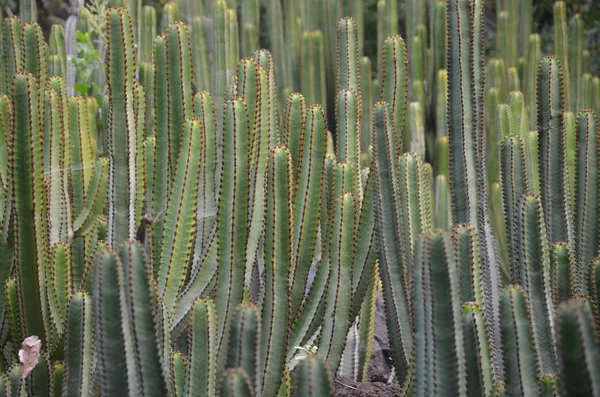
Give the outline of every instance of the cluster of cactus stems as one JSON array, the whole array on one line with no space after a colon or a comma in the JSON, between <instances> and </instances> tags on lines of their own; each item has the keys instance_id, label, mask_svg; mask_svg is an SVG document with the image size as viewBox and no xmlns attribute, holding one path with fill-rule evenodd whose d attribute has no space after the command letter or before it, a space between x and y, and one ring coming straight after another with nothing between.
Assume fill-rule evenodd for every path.
<instances>
[{"instance_id":1,"label":"cluster of cactus stems","mask_svg":"<svg viewBox=\"0 0 600 397\"><path fill-rule=\"evenodd\" d=\"M398 1L377 1L377 65L364 55L364 1L169 1L160 11L137 0L121 0L106 12L104 36L94 33L106 66L93 77L106 91L104 98L73 96L66 50L69 32L54 25L47 40L35 22L35 1L21 1L21 18L3 19L0 32L0 339L0 396L332 396L334 375L365 381L373 343L376 295L383 295L395 380L406 396L600 396L600 129L596 114L600 109L600 78L591 76L581 16L567 20L565 3L555 3L554 55L542 57L540 36L532 32L532 0L497 1L496 57L486 60L483 0L405 1L405 31L400 32ZM21 342L32 334L42 339L42 351L37 365L28 376L18 354ZM89 9L79 15L78 29L88 30Z\"/></svg>"}]
</instances>

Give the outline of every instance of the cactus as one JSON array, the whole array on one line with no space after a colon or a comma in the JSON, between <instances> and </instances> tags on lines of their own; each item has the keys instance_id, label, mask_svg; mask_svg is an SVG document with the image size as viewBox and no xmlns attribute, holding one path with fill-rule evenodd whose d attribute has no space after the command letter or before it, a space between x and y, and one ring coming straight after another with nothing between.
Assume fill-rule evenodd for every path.
<instances>
[{"instance_id":1,"label":"cactus","mask_svg":"<svg viewBox=\"0 0 600 397\"><path fill-rule=\"evenodd\" d=\"M542 41L532 30L532 1L497 0L496 58L485 61L483 1L475 0L416 2L377 1L377 26L370 26L368 3L306 0L294 2L267 1L168 2L160 12L135 0L115 0L107 12L91 7L43 37L41 25L12 17L1 21L0 42L0 304L1 330L0 395L240 395L247 396L332 395L332 373L365 381L373 343L376 296L381 287L396 381L401 384L400 395L466 395L470 396L594 394L600 314L597 206L597 116L600 79L592 75L593 48L585 49L582 15L566 23L567 5L555 3L555 57L541 58ZM74 29L92 31L95 45L107 68L93 77L102 92L105 72L108 91L104 96L71 96L74 79L84 75L67 56L75 42ZM37 366L25 378L27 363L18 364L18 345L35 332L43 345ZM367 58L371 46L378 58Z\"/></svg>"},{"instance_id":2,"label":"cactus","mask_svg":"<svg viewBox=\"0 0 600 397\"><path fill-rule=\"evenodd\" d=\"M600 381L598 369L600 367L598 339L592 316L585 302L576 300L567 302L561 305L559 309L557 332L559 336L559 353L563 376L561 380L561 389L563 393L571 395L580 394L594 395L600 393Z\"/></svg>"}]
</instances>

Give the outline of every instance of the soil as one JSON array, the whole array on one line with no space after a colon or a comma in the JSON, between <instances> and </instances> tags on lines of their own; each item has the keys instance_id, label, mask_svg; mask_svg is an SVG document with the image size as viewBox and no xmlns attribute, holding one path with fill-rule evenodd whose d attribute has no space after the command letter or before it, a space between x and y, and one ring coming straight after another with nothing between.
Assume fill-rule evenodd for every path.
<instances>
[{"instance_id":1,"label":"soil","mask_svg":"<svg viewBox=\"0 0 600 397\"><path fill-rule=\"evenodd\" d=\"M398 397L400 390L400 385L393 383L383 383L379 382L359 383L343 378L336 378L334 382L335 389L334 390L334 397Z\"/></svg>"}]
</instances>

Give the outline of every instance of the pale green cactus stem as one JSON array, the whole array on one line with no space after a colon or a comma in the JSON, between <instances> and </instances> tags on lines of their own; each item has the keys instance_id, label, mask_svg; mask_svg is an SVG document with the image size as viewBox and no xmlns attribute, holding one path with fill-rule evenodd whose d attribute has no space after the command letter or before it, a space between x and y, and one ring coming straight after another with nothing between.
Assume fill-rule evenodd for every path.
<instances>
[{"instance_id":1,"label":"pale green cactus stem","mask_svg":"<svg viewBox=\"0 0 600 397\"><path fill-rule=\"evenodd\" d=\"M537 34L532 34L528 40L524 77L525 84L523 85L523 89L529 109L529 117L530 125L529 129L537 129L537 110L538 102L536 96L537 69L542 56L541 55L541 37Z\"/></svg>"},{"instance_id":2,"label":"pale green cactus stem","mask_svg":"<svg viewBox=\"0 0 600 397\"><path fill-rule=\"evenodd\" d=\"M138 38L140 45L140 61L145 62L152 62L153 46L153 41L157 34L156 29L157 24L155 7L151 6L144 6L142 10L142 14L141 16L143 20L142 25L141 34Z\"/></svg>"},{"instance_id":3,"label":"pale green cactus stem","mask_svg":"<svg viewBox=\"0 0 600 397\"><path fill-rule=\"evenodd\" d=\"M330 158L325 156L325 116L320 106L313 106L308 109L303 135L299 163L300 168L296 171L298 176L294 194L294 246L293 282L291 282L291 312L293 317L288 352L288 360L294 352L294 347L303 345L306 339L311 337L309 330L320 309L320 304L323 300L329 274L329 262L323 256L314 281L306 299L303 303L309 269L312 264L318 233L318 226L321 221L320 247L322 251L327 247L328 231L328 224L324 222L329 213L330 194L331 166Z\"/></svg>"},{"instance_id":4,"label":"pale green cactus stem","mask_svg":"<svg viewBox=\"0 0 600 397\"><path fill-rule=\"evenodd\" d=\"M511 110L512 116L513 126L512 130L515 135L518 135L524 138L529 130L529 115L528 113L524 95L521 91L512 91L509 95L509 103Z\"/></svg>"},{"instance_id":5,"label":"pale green cactus stem","mask_svg":"<svg viewBox=\"0 0 600 397\"><path fill-rule=\"evenodd\" d=\"M343 89L338 92L336 103L336 117L337 125L336 136L337 140L336 145L336 157L339 162L346 162L352 165L354 174L355 197L358 205L362 199L362 182L360 178L360 142L362 107L360 95L352 89Z\"/></svg>"},{"instance_id":6,"label":"pale green cactus stem","mask_svg":"<svg viewBox=\"0 0 600 397\"><path fill-rule=\"evenodd\" d=\"M446 105L440 103L441 98L438 94L442 88L447 90L447 83L441 82L438 77L441 70L446 70L446 28L445 24L446 18L446 5L444 0L437 0L431 6L430 12L429 45L432 55L431 68L431 73L428 77L428 82L431 82L431 88L430 90L432 103L430 108L436 110L442 107L445 109ZM444 101L447 99L444 96Z\"/></svg>"},{"instance_id":7,"label":"pale green cactus stem","mask_svg":"<svg viewBox=\"0 0 600 397\"><path fill-rule=\"evenodd\" d=\"M426 145L424 108L420 102L411 102L408 107L405 132L404 137L403 152L410 152L418 154L423 158L425 157Z\"/></svg>"},{"instance_id":8,"label":"pale green cactus stem","mask_svg":"<svg viewBox=\"0 0 600 397\"><path fill-rule=\"evenodd\" d=\"M168 1L170 2L165 3L162 10L162 15L160 23L160 32L164 33L167 29L169 25L181 19L181 15L179 5L180 4L173 1Z\"/></svg>"},{"instance_id":9,"label":"pale green cactus stem","mask_svg":"<svg viewBox=\"0 0 600 397\"><path fill-rule=\"evenodd\" d=\"M303 143L304 125L307 113L306 101L303 95L299 93L291 93L287 98L284 108L282 122L282 142L287 146L290 151L294 180L297 179L300 168L301 143Z\"/></svg>"},{"instance_id":10,"label":"pale green cactus stem","mask_svg":"<svg viewBox=\"0 0 600 397\"><path fill-rule=\"evenodd\" d=\"M200 16L196 16L190 24L190 39L193 64L193 77L195 92L200 92L205 90L209 90L211 86L210 81L210 77L209 57L206 40L204 19Z\"/></svg>"},{"instance_id":11,"label":"pale green cactus stem","mask_svg":"<svg viewBox=\"0 0 600 397\"><path fill-rule=\"evenodd\" d=\"M218 319L218 340L219 362L224 364L227 350L227 338L228 326L234 307L241 303L242 298L248 236L249 165L247 161L235 161L249 151L249 138L250 130L247 106L241 98L226 102L223 138L223 163L220 186L219 203L217 219L218 256L218 276L216 284L216 304Z\"/></svg>"},{"instance_id":12,"label":"pale green cactus stem","mask_svg":"<svg viewBox=\"0 0 600 397\"><path fill-rule=\"evenodd\" d=\"M220 397L252 397L255 395L249 379L244 371L240 369L229 369L223 373L220 383Z\"/></svg>"},{"instance_id":13,"label":"pale green cactus stem","mask_svg":"<svg viewBox=\"0 0 600 397\"><path fill-rule=\"evenodd\" d=\"M508 95L507 76L506 66L504 60L496 58L492 58L489 62L488 67L489 78L490 82L490 87L494 87L498 89L498 94L500 103L505 103Z\"/></svg>"},{"instance_id":14,"label":"pale green cactus stem","mask_svg":"<svg viewBox=\"0 0 600 397\"><path fill-rule=\"evenodd\" d=\"M19 19L24 22L37 22L37 6L35 0L19 0Z\"/></svg>"},{"instance_id":15,"label":"pale green cactus stem","mask_svg":"<svg viewBox=\"0 0 600 397\"><path fill-rule=\"evenodd\" d=\"M339 21L337 25L337 56L336 79L336 92L344 89L353 90L360 93L361 87L361 77L359 61L360 57L358 43L359 45L358 30L355 20L351 18L344 18Z\"/></svg>"},{"instance_id":16,"label":"pale green cactus stem","mask_svg":"<svg viewBox=\"0 0 600 397\"><path fill-rule=\"evenodd\" d=\"M334 388L331 374L325 361L318 355L310 354L302 359L292 373L292 382L291 389L295 396L301 397L316 396L329 396L333 394Z\"/></svg>"},{"instance_id":17,"label":"pale green cactus stem","mask_svg":"<svg viewBox=\"0 0 600 397\"><path fill-rule=\"evenodd\" d=\"M552 295L553 290L549 243L546 230L546 225L540 196L526 195L521 200L521 234L524 266L522 276L522 284L528 293L530 302L532 323L535 345L539 358L540 372L547 374L557 374L556 357L554 349L554 307Z\"/></svg>"},{"instance_id":18,"label":"pale green cactus stem","mask_svg":"<svg viewBox=\"0 0 600 397\"><path fill-rule=\"evenodd\" d=\"M382 278L384 298L386 302L386 309L388 329L394 337L390 339L393 355L393 360L399 379L403 379L406 373L413 344L413 336L411 330L411 319L409 315L409 298L406 286L408 282L407 277L409 263L403 263L399 232L400 222L395 211L398 207L396 165L395 135L391 110L388 104L381 102L375 105L373 109L373 147L371 171L371 177L375 178L376 183L375 202L375 219L376 239L379 256L380 273Z\"/></svg>"},{"instance_id":19,"label":"pale green cactus stem","mask_svg":"<svg viewBox=\"0 0 600 397\"><path fill-rule=\"evenodd\" d=\"M48 50L41 27L35 23L29 23L22 26L23 42L23 51L24 71L31 73L37 78L41 94L43 94L47 78L48 64Z\"/></svg>"},{"instance_id":20,"label":"pale green cactus stem","mask_svg":"<svg viewBox=\"0 0 600 397\"><path fill-rule=\"evenodd\" d=\"M562 374L560 381L561 391L564 395L594 395L600 393L600 348L592 315L586 302L579 300L573 300L559 306L557 331L559 338L559 352Z\"/></svg>"},{"instance_id":21,"label":"pale green cactus stem","mask_svg":"<svg viewBox=\"0 0 600 397\"><path fill-rule=\"evenodd\" d=\"M518 32L518 29L514 29L513 21L518 20L518 15L514 15L511 13L517 13L516 9L512 8L511 9L500 11L497 16L497 28L496 41L497 57L503 60L505 67L511 67L516 64L517 48L517 44L516 40Z\"/></svg>"},{"instance_id":22,"label":"pale green cactus stem","mask_svg":"<svg viewBox=\"0 0 600 397\"><path fill-rule=\"evenodd\" d=\"M360 141L360 145L361 153L368 153L371 144L370 140L371 136L371 108L374 102L374 86L372 76L372 69L371 62L369 57L362 57L360 61L361 85L361 91L360 89L362 108L362 121Z\"/></svg>"},{"instance_id":23,"label":"pale green cactus stem","mask_svg":"<svg viewBox=\"0 0 600 397\"><path fill-rule=\"evenodd\" d=\"M314 31L312 32L304 32L302 36L301 57L301 91L305 97L308 105L320 104L326 111L327 107L326 73L325 60L325 46L322 31Z\"/></svg>"},{"instance_id":24,"label":"pale green cactus stem","mask_svg":"<svg viewBox=\"0 0 600 397\"><path fill-rule=\"evenodd\" d=\"M481 253L480 248L479 237L476 229L468 225L463 224L454 226L451 236L453 240L458 272L459 272L458 294L461 305L468 302L473 302L481 309L482 313L485 308L485 298L483 294Z\"/></svg>"},{"instance_id":25,"label":"pale green cactus stem","mask_svg":"<svg viewBox=\"0 0 600 397\"><path fill-rule=\"evenodd\" d=\"M288 293L290 271L292 262L293 232L291 168L290 154L286 147L280 146L273 149L269 155L266 182L267 196L265 230L265 266L266 288L262 311L262 327L265 331L261 336L261 344L260 362L258 370L263 372L260 376L261 382L260 389L264 396L277 396L281 383L287 349L285 340L290 321L290 298Z\"/></svg>"},{"instance_id":26,"label":"pale green cactus stem","mask_svg":"<svg viewBox=\"0 0 600 397\"><path fill-rule=\"evenodd\" d=\"M128 12L121 8L115 8L108 11L106 15L107 23L107 62L108 66L107 79L109 89L110 123L108 130L108 143L107 154L111 160L110 169L108 208L109 244L114 247L119 245L123 241L134 238L141 219L136 219L136 204L138 200L137 195L143 193L138 191L139 164L137 160L138 138L134 95L135 65L134 43L132 36L130 18Z\"/></svg>"},{"instance_id":27,"label":"pale green cactus stem","mask_svg":"<svg viewBox=\"0 0 600 397\"><path fill-rule=\"evenodd\" d=\"M583 68L584 34L585 29L583 21L580 14L575 14L569 23L568 32L568 58L570 86L570 91L569 95L570 101L566 103L572 112L576 113L587 108L583 106L583 93L584 87L582 78L584 73Z\"/></svg>"},{"instance_id":28,"label":"pale green cactus stem","mask_svg":"<svg viewBox=\"0 0 600 397\"><path fill-rule=\"evenodd\" d=\"M548 375L542 375L539 380L540 392L542 397L559 397L559 391L558 384L559 378L555 375L552 374Z\"/></svg>"},{"instance_id":29,"label":"pale green cactus stem","mask_svg":"<svg viewBox=\"0 0 600 397\"><path fill-rule=\"evenodd\" d=\"M436 176L434 192L434 210L433 227L435 228L448 230L452 225L452 220L450 196L448 182L446 175L441 174Z\"/></svg>"},{"instance_id":30,"label":"pale green cactus stem","mask_svg":"<svg viewBox=\"0 0 600 397\"><path fill-rule=\"evenodd\" d=\"M230 345L226 367L229 368L240 368L245 371L249 378L251 384L256 388L258 379L258 367L260 349L259 345L261 338L260 327L261 320L259 311L253 304L245 303L241 303L235 310L231 324L230 339L229 341Z\"/></svg>"},{"instance_id":31,"label":"pale green cactus stem","mask_svg":"<svg viewBox=\"0 0 600 397\"><path fill-rule=\"evenodd\" d=\"M3 56L2 63L4 75L2 77L4 82L3 85L4 93L9 94L13 85L13 79L15 74L23 71L23 41L21 21L15 17L11 17L3 20L2 26L3 52Z\"/></svg>"},{"instance_id":32,"label":"pale green cactus stem","mask_svg":"<svg viewBox=\"0 0 600 397\"><path fill-rule=\"evenodd\" d=\"M436 131L436 139L440 139L440 137L447 135L447 113L446 113L448 106L447 99L448 101L448 74L445 69L441 69L437 72L436 81L436 104L435 109ZM438 154L437 149L436 151L436 157Z\"/></svg>"},{"instance_id":33,"label":"pale green cactus stem","mask_svg":"<svg viewBox=\"0 0 600 397\"><path fill-rule=\"evenodd\" d=\"M581 87L580 109L594 109L593 87L594 89L593 82L593 76L588 73L584 73L582 77Z\"/></svg>"},{"instance_id":34,"label":"pale green cactus stem","mask_svg":"<svg viewBox=\"0 0 600 397\"><path fill-rule=\"evenodd\" d=\"M393 116L392 120L394 132L394 143L395 151L392 152L393 156L398 156L401 152L403 145L403 139L408 88L408 60L406 47L404 41L400 35L389 37L383 43L380 74L381 78L381 88L380 97L382 101L386 102L390 105Z\"/></svg>"},{"instance_id":35,"label":"pale green cactus stem","mask_svg":"<svg viewBox=\"0 0 600 397\"><path fill-rule=\"evenodd\" d=\"M539 391L537 380L538 362L537 353L535 348L527 298L520 286L507 286L503 291L501 302L502 347L504 358L504 376L506 395L533 396L539 396Z\"/></svg>"},{"instance_id":36,"label":"pale green cactus stem","mask_svg":"<svg viewBox=\"0 0 600 397\"><path fill-rule=\"evenodd\" d=\"M524 138L525 146L525 156L527 169L528 191L540 196L541 194L540 159L539 154L539 136L538 131L529 131Z\"/></svg>"},{"instance_id":37,"label":"pale green cactus stem","mask_svg":"<svg viewBox=\"0 0 600 397\"><path fill-rule=\"evenodd\" d=\"M350 324L350 319L352 284L352 266L354 254L352 247L354 243L355 229L355 200L352 193L345 193L340 196L336 195L333 215L331 219L329 244L329 260L331 268L330 279L326 297L325 318L319 346L319 352L326 356L328 364L332 369L337 369L344 347L346 337Z\"/></svg>"},{"instance_id":38,"label":"pale green cactus stem","mask_svg":"<svg viewBox=\"0 0 600 397\"><path fill-rule=\"evenodd\" d=\"M514 91L520 91L521 89L521 85L518 68L513 66L513 67L508 68L507 75L507 86L509 94Z\"/></svg>"},{"instance_id":39,"label":"pale green cactus stem","mask_svg":"<svg viewBox=\"0 0 600 397\"><path fill-rule=\"evenodd\" d=\"M213 301L209 299L198 299L194 304L189 316L189 327L188 346L189 352L185 375L185 383L183 395L205 397L213 396L216 392L217 370L216 364L217 360L217 348L216 344L217 338L216 331L217 323L216 310Z\"/></svg>"},{"instance_id":40,"label":"pale green cactus stem","mask_svg":"<svg viewBox=\"0 0 600 397\"><path fill-rule=\"evenodd\" d=\"M206 151L202 150L205 140L204 127L199 119L188 119L185 124L173 183L173 187L168 200L165 217L165 222L161 247L162 247L158 271L158 291L165 304L167 311L171 311L175 306L177 296L184 283L192 253L192 245L197 229L196 212L198 197L198 184L201 165L205 160Z\"/></svg>"},{"instance_id":41,"label":"pale green cactus stem","mask_svg":"<svg viewBox=\"0 0 600 397\"><path fill-rule=\"evenodd\" d=\"M562 95L565 106L570 106L570 80L571 71L570 73L569 44L567 14L566 5L564 1L556 1L553 6L554 24L554 53L559 60L562 67L561 77L564 90Z\"/></svg>"},{"instance_id":42,"label":"pale green cactus stem","mask_svg":"<svg viewBox=\"0 0 600 397\"><path fill-rule=\"evenodd\" d=\"M413 393L420 395L447 395L466 394L467 383L466 360L464 348L464 340L457 265L452 242L447 232L435 230L419 236L414 261L413 294L412 308L414 315L415 343L414 342L415 353Z\"/></svg>"}]
</instances>

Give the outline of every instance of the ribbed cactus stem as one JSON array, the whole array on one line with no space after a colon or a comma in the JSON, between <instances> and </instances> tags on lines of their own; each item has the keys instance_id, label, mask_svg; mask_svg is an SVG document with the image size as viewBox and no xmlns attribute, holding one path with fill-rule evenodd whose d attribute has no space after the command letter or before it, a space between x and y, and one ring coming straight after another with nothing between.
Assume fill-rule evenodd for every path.
<instances>
[{"instance_id":1,"label":"ribbed cactus stem","mask_svg":"<svg viewBox=\"0 0 600 397\"><path fill-rule=\"evenodd\" d=\"M562 74L564 77L563 81L564 91L563 95L564 99L564 104L568 107L570 103L569 99L570 91L570 70L569 47L569 41L567 15L567 9L564 1L556 1L553 6L554 24L554 53L559 60L562 67Z\"/></svg>"},{"instance_id":2,"label":"ribbed cactus stem","mask_svg":"<svg viewBox=\"0 0 600 397\"><path fill-rule=\"evenodd\" d=\"M502 349L504 357L505 381L506 395L533 396L539 396L539 391L537 381L538 362L536 349L535 349L527 299L525 294L519 286L507 286L503 292L501 302Z\"/></svg>"},{"instance_id":3,"label":"ribbed cactus stem","mask_svg":"<svg viewBox=\"0 0 600 397\"><path fill-rule=\"evenodd\" d=\"M292 391L294 395L300 397L317 396L328 396L333 394L333 387L331 375L325 362L320 356L316 355L310 354L299 362L292 374Z\"/></svg>"},{"instance_id":4,"label":"ribbed cactus stem","mask_svg":"<svg viewBox=\"0 0 600 397\"><path fill-rule=\"evenodd\" d=\"M542 199L546 215L546 222L548 226L550 243L567 240L567 226L565 214L564 187L563 170L565 165L563 145L564 139L563 128L563 115L565 99L564 79L563 68L556 57L545 57L541 62L538 69L538 123L540 176L542 187Z\"/></svg>"},{"instance_id":5,"label":"ribbed cactus stem","mask_svg":"<svg viewBox=\"0 0 600 397\"><path fill-rule=\"evenodd\" d=\"M600 347L598 342L597 331L593 322L593 317L586 303L580 300L573 300L561 305L558 311L558 322L557 331L559 338L559 354L562 372L561 382L561 392L565 395L593 395L600 394Z\"/></svg>"}]
</instances>

